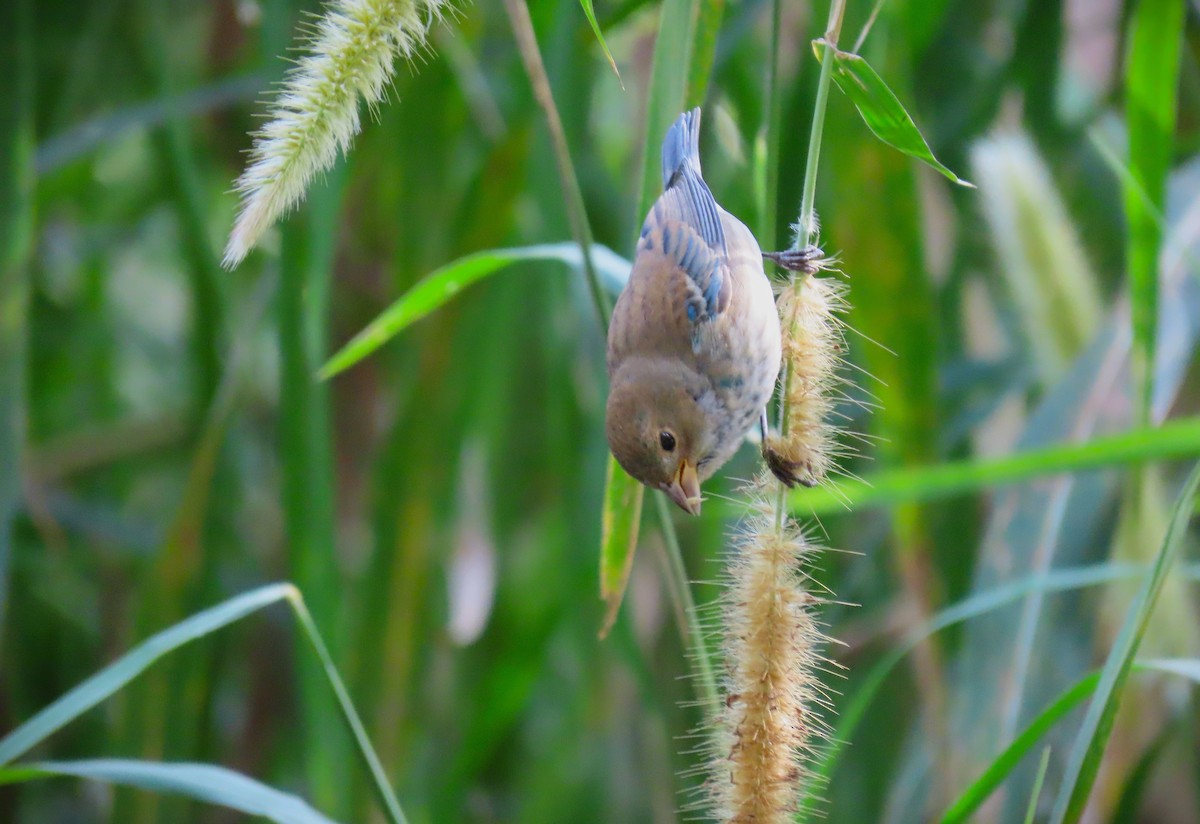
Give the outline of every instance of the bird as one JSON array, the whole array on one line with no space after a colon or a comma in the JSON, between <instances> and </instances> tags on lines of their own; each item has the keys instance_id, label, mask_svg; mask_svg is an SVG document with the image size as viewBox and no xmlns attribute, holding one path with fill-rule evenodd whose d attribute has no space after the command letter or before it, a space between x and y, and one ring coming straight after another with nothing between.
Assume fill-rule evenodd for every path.
<instances>
[{"instance_id":1,"label":"bird","mask_svg":"<svg viewBox=\"0 0 1200 824\"><path fill-rule=\"evenodd\" d=\"M697 516L701 510L701 483L711 477L733 454L757 419L766 439L766 406L773 393L781 363L781 334L772 285L764 271L763 254L751 230L717 203L702 175L699 154L700 108L682 113L666 133L662 149L663 191L644 220L629 278L613 309L607 340L606 363L610 386L605 415L606 437L613 455L624 470L647 487L663 490L683 511ZM764 452L769 467L790 486L797 480L793 471ZM773 253L782 266L803 265L801 253Z\"/></svg>"}]
</instances>

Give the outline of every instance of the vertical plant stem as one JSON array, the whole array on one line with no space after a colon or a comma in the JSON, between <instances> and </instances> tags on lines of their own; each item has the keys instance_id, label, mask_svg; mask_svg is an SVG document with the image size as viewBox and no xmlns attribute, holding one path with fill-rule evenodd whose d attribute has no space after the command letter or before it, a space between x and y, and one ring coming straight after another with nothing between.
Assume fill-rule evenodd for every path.
<instances>
[{"instance_id":1,"label":"vertical plant stem","mask_svg":"<svg viewBox=\"0 0 1200 824\"><path fill-rule=\"evenodd\" d=\"M797 236L793 247L799 249L812 244L816 238L815 203L816 184L824 122L833 67L833 55L837 45L845 8L845 0L832 0L824 38L830 47L824 49L814 105L814 110L807 153ZM789 384L791 371L785 359L780 378L783 390L780 394L778 414L778 427L783 435L787 435ZM775 499L775 526L777 534L782 534L786 520L787 487L779 482ZM803 281L807 276L795 277L787 288L803 288Z\"/></svg>"},{"instance_id":2,"label":"vertical plant stem","mask_svg":"<svg viewBox=\"0 0 1200 824\"><path fill-rule=\"evenodd\" d=\"M822 136L833 65L833 54L837 46L845 7L845 0L832 0L825 38L829 46L824 52L818 82L806 162L799 223L799 236L796 240L804 239L799 248L813 242L816 236L815 213L815 194Z\"/></svg>"},{"instance_id":3,"label":"vertical plant stem","mask_svg":"<svg viewBox=\"0 0 1200 824\"><path fill-rule=\"evenodd\" d=\"M33 237L34 150L32 0L11 0L0 5L0 73L10 84L0 99L0 628L3 624L8 591L8 576L13 547L13 523L22 498L20 460L24 446L29 284L28 267Z\"/></svg>"},{"instance_id":4,"label":"vertical plant stem","mask_svg":"<svg viewBox=\"0 0 1200 824\"><path fill-rule=\"evenodd\" d=\"M337 639L340 573L336 563L333 485L333 469L328 384L313 378L324 357L330 249L315 248L329 243L330 224L313 218L311 213L332 197L330 192L313 191L308 205L283 230L279 303L279 342L282 361L280 405L280 444L284 519L292 578L310 601L315 620ZM302 713L305 720L304 749L309 780L320 807L341 810L346 795L345 762L337 756L336 720L327 701L320 670L307 656L298 656Z\"/></svg>"},{"instance_id":5,"label":"vertical plant stem","mask_svg":"<svg viewBox=\"0 0 1200 824\"><path fill-rule=\"evenodd\" d=\"M686 630L695 658L696 676L699 680L701 699L708 717L714 717L720 708L720 699L713 667L691 589L678 538L673 528L663 530L664 550L668 566L668 588L676 609L686 618ZM670 506L664 495L656 495L655 499L660 523L671 525Z\"/></svg>"},{"instance_id":6,"label":"vertical plant stem","mask_svg":"<svg viewBox=\"0 0 1200 824\"><path fill-rule=\"evenodd\" d=\"M574 238L579 245L589 289L603 329L607 327L611 311L607 297L604 293L592 257L593 237L582 192L571 158L566 136L536 39L536 34L525 0L504 0L505 8L537 102L543 113L550 136L568 218Z\"/></svg>"},{"instance_id":7,"label":"vertical plant stem","mask_svg":"<svg viewBox=\"0 0 1200 824\"><path fill-rule=\"evenodd\" d=\"M758 238L762 248L770 250L777 249L778 197L778 185L780 146L780 129L782 117L782 102L780 92L780 65L782 0L771 0L771 20L766 89L766 120L762 143L765 153L760 190L762 202L758 204L760 220Z\"/></svg>"},{"instance_id":8,"label":"vertical plant stem","mask_svg":"<svg viewBox=\"0 0 1200 824\"><path fill-rule=\"evenodd\" d=\"M340 574L336 559L333 482L332 437L329 418L329 385L314 378L326 352L329 285L336 233L336 219L344 170L343 166L328 177L326 185L314 187L306 206L282 227L278 329L281 363L279 425L283 508L290 574L307 600L316 623L331 637L335 656L338 649ZM324 674L309 656L297 654L303 727L300 744L313 797L323 810L346 810L349 784L344 736L325 691ZM263 45L268 59L285 52L293 17L290 0L276 0L269 10Z\"/></svg>"}]
</instances>

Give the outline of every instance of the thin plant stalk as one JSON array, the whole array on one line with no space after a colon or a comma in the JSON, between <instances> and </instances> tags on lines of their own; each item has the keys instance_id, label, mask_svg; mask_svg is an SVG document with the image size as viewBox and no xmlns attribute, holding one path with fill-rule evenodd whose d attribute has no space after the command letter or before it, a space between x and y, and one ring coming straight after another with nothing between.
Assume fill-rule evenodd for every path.
<instances>
[{"instance_id":1,"label":"thin plant stalk","mask_svg":"<svg viewBox=\"0 0 1200 824\"><path fill-rule=\"evenodd\" d=\"M794 248L800 249L813 244L817 234L815 218L815 195L821 143L835 53L845 9L845 0L832 0L825 35L828 46L824 51L819 75L805 169L801 206ZM787 436L788 407L790 368L785 361L781 377L783 390L780 394L778 424L782 435ZM788 490L784 484L779 482L775 502L775 525L777 534L782 534L786 520Z\"/></svg>"},{"instance_id":2,"label":"thin plant stalk","mask_svg":"<svg viewBox=\"0 0 1200 824\"><path fill-rule=\"evenodd\" d=\"M505 8L537 102L546 120L572 234L579 245L590 294L602 325L606 329L611 310L592 259L593 237L582 192L571 158L566 136L536 39L536 35L525 0L504 0Z\"/></svg>"}]
</instances>

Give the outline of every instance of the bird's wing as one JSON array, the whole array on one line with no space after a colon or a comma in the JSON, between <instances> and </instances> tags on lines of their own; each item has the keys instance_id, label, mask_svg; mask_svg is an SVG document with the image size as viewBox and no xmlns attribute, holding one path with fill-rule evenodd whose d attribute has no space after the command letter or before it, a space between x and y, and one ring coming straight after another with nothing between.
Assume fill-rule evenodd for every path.
<instances>
[{"instance_id":1,"label":"bird's wing","mask_svg":"<svg viewBox=\"0 0 1200 824\"><path fill-rule=\"evenodd\" d=\"M645 257L648 264L678 301L678 308L691 324L700 324L715 318L728 308L732 291L732 283L722 254L712 247L691 222L676 217L668 192L660 199L647 222L647 227L639 244L638 258Z\"/></svg>"}]
</instances>

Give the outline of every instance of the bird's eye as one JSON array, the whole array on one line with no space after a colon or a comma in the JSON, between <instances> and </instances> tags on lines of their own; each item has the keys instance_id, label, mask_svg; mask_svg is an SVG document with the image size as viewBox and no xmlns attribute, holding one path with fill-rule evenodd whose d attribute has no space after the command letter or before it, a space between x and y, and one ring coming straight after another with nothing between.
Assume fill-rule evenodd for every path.
<instances>
[{"instance_id":1,"label":"bird's eye","mask_svg":"<svg viewBox=\"0 0 1200 824\"><path fill-rule=\"evenodd\" d=\"M670 452L674 450L676 445L676 437L669 431L665 430L659 433L659 441L663 450Z\"/></svg>"}]
</instances>

